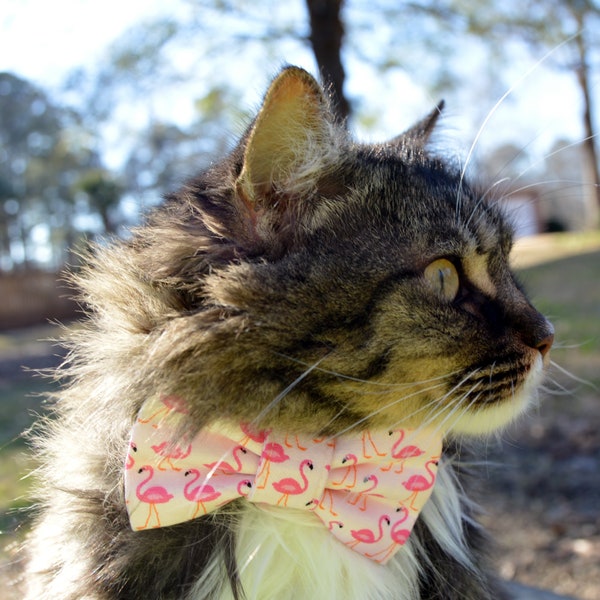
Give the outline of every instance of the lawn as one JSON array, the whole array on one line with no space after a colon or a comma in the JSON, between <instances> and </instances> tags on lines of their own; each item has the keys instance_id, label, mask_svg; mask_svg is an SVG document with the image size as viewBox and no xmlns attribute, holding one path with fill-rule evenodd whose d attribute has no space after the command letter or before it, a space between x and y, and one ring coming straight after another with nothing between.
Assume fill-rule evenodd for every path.
<instances>
[{"instance_id":1,"label":"lawn","mask_svg":"<svg viewBox=\"0 0 600 600\"><path fill-rule=\"evenodd\" d=\"M553 361L578 377L600 386L600 233L580 235L564 234L543 237L541 242L536 247L531 240L526 240L516 248L515 265L524 264L529 266L519 269L519 276L528 291L535 306L553 322L556 332L556 341L552 354ZM566 381L564 377L560 376L561 381Z\"/></svg>"},{"instance_id":2,"label":"lawn","mask_svg":"<svg viewBox=\"0 0 600 600\"><path fill-rule=\"evenodd\" d=\"M40 353L52 352L52 346L39 340L55 335L53 327L47 326L26 331L10 332L0 332L0 580L4 583L11 580L18 572L17 566L13 563L14 553L27 525L31 501L27 498L31 480L28 475L36 465L29 455L22 433L31 426L40 410L44 395L52 389L52 384L49 380L27 372L23 366L40 366ZM10 589L3 585L2 600L17 600L18 596L11 594ZM49 359L43 357L42 365Z\"/></svg>"}]
</instances>

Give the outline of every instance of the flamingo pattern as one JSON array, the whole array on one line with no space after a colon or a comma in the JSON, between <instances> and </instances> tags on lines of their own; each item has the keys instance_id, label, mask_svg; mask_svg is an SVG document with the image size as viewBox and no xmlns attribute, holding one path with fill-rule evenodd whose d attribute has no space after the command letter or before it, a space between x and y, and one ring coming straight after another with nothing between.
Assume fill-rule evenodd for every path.
<instances>
[{"instance_id":1,"label":"flamingo pattern","mask_svg":"<svg viewBox=\"0 0 600 600\"><path fill-rule=\"evenodd\" d=\"M216 475L219 474L226 474L239 473L242 468L242 463L240 458L240 454L244 454L248 451L242 446L238 446L234 448L232 453L235 464L235 466L226 461L221 460L205 464L208 469Z\"/></svg>"},{"instance_id":2,"label":"flamingo pattern","mask_svg":"<svg viewBox=\"0 0 600 600\"><path fill-rule=\"evenodd\" d=\"M335 486L340 486L345 485L348 489L352 489L356 485L356 481L357 475L356 467L358 460L357 456L353 454L348 454L341 460L344 465L350 463L347 467L344 475L341 480L335 481L331 484ZM346 484L346 480L350 477L350 483Z\"/></svg>"},{"instance_id":3,"label":"flamingo pattern","mask_svg":"<svg viewBox=\"0 0 600 600\"><path fill-rule=\"evenodd\" d=\"M287 477L273 483L272 486L275 490L282 494L281 498L277 502L277 506L282 503L286 507L290 495L301 495L308 489L309 482L304 471L306 467L311 470L314 468L311 460L305 459L300 463L299 472L302 482L301 484L297 479L291 477Z\"/></svg>"},{"instance_id":4,"label":"flamingo pattern","mask_svg":"<svg viewBox=\"0 0 600 600\"><path fill-rule=\"evenodd\" d=\"M261 461L258 474L257 475L257 482L260 480L260 483L257 483L257 487L260 489L266 488L270 474L270 466L272 462L277 463L282 463L290 459L289 455L285 453L283 446L279 443L270 441L264 444L261 454Z\"/></svg>"},{"instance_id":5,"label":"flamingo pattern","mask_svg":"<svg viewBox=\"0 0 600 600\"><path fill-rule=\"evenodd\" d=\"M201 478L201 473L196 469L190 469L184 473L185 477L190 475L193 477L185 486L183 490L184 496L186 499L197 504L197 507L192 517L195 518L201 507L206 515L207 513L205 503L213 501L217 499L221 496L221 492L217 491L213 486L207 484L193 485Z\"/></svg>"},{"instance_id":6,"label":"flamingo pattern","mask_svg":"<svg viewBox=\"0 0 600 600\"><path fill-rule=\"evenodd\" d=\"M417 498L417 495L433 487L435 480L435 472L432 471L430 465L437 467L438 461L435 459L426 462L425 469L429 476L429 478L419 473L411 475L408 479L402 482L402 485L408 490L414 493L407 499L403 501L404 505L410 501L410 506L411 510L419 510L415 507L413 505Z\"/></svg>"},{"instance_id":7,"label":"flamingo pattern","mask_svg":"<svg viewBox=\"0 0 600 600\"><path fill-rule=\"evenodd\" d=\"M132 528L164 527L201 517L236 499L243 498L255 504L310 511L343 545L383 565L405 544L422 508L432 493L441 452L441 436L430 429L382 431L372 430L326 439L268 430L254 432L249 425L218 421L203 429L177 453L176 437L186 413L181 404L165 415L163 398L146 401L132 429L131 439L124 462L125 500ZM145 465L140 469L131 468L135 454L135 463ZM164 451L171 448L170 460L165 460ZM140 484L138 475L143 472L149 473ZM232 457L235 464L226 461Z\"/></svg>"},{"instance_id":8,"label":"flamingo pattern","mask_svg":"<svg viewBox=\"0 0 600 600\"><path fill-rule=\"evenodd\" d=\"M150 465L144 465L136 472L140 473L147 472L148 476L144 479L136 486L135 491L136 496L139 501L148 504L149 508L147 516L143 525L138 525L136 529L144 529L148 528L151 519L154 514L157 523L153 527L161 527L160 515L157 509L157 504L163 504L169 502L173 497L164 486L150 486L143 488L153 479L154 473L154 468Z\"/></svg>"},{"instance_id":9,"label":"flamingo pattern","mask_svg":"<svg viewBox=\"0 0 600 600\"><path fill-rule=\"evenodd\" d=\"M158 445L153 445L152 448L156 453L162 457L162 459L157 466L159 470L165 470L168 468L163 465L166 461L170 468L176 471L182 470L173 464L172 460L177 459L184 458L190 454L191 450L191 446L188 445L187 449L183 449L181 446L177 445L171 448L168 442L165 441Z\"/></svg>"}]
</instances>

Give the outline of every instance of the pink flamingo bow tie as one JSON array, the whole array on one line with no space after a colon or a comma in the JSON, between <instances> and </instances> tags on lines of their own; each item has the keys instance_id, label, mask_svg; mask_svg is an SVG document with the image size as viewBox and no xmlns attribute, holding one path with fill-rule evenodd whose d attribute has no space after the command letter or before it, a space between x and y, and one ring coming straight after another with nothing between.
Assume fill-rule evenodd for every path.
<instances>
[{"instance_id":1,"label":"pink flamingo bow tie","mask_svg":"<svg viewBox=\"0 0 600 600\"><path fill-rule=\"evenodd\" d=\"M279 434L270 430L256 431L244 424L236 425L220 421L201 431L190 442L178 443L176 436L178 419L185 418L185 403L175 396L164 396L144 404L133 427L125 467L125 497L131 525L134 530L168 526L203 516L240 497L254 503L312 511L341 543L379 563L386 563L407 540L421 510L432 492L441 450L441 436L431 429L380 431L365 431L352 436L317 439L307 436Z\"/></svg>"}]
</instances>

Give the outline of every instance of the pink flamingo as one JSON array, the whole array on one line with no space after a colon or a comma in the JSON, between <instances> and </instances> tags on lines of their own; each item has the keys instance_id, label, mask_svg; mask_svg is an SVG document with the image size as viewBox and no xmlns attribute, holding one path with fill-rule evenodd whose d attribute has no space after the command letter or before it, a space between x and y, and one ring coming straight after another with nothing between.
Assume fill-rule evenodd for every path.
<instances>
[{"instance_id":1,"label":"pink flamingo","mask_svg":"<svg viewBox=\"0 0 600 600\"><path fill-rule=\"evenodd\" d=\"M399 469L394 470L397 473L402 473L403 471L405 462L410 458L421 456L425 452L417 446L409 445L402 448L398 453L394 455L394 458L399 458L403 459Z\"/></svg>"},{"instance_id":2,"label":"pink flamingo","mask_svg":"<svg viewBox=\"0 0 600 600\"><path fill-rule=\"evenodd\" d=\"M133 451L133 453L137 452L137 447L135 443L134 442L130 442L129 447L130 445L129 453L128 451L125 467L127 470L132 469L135 463L135 459L132 453Z\"/></svg>"},{"instance_id":3,"label":"pink flamingo","mask_svg":"<svg viewBox=\"0 0 600 600\"><path fill-rule=\"evenodd\" d=\"M170 442L165 441L158 445L152 445L151 447L154 452L162 457L157 466L158 469L163 471L168 469L166 467L162 466L164 462L167 462L171 469L177 471L181 471L182 469L177 467L171 463L172 459L180 459L185 458L190 455L192 449L192 445L188 445L187 449L183 450L181 446L177 445L172 446Z\"/></svg>"},{"instance_id":4,"label":"pink flamingo","mask_svg":"<svg viewBox=\"0 0 600 600\"><path fill-rule=\"evenodd\" d=\"M394 459L403 459L399 469L394 470L397 473L402 473L405 461L410 458L418 457L424 453L422 449L414 445L410 445L399 448L405 436L404 430L401 430L401 436L394 444L391 451L391 454ZM389 466L381 468L381 471L390 471L394 464L392 461Z\"/></svg>"},{"instance_id":5,"label":"pink flamingo","mask_svg":"<svg viewBox=\"0 0 600 600\"><path fill-rule=\"evenodd\" d=\"M414 493L406 499L402 504L406 504L410 499L410 506L411 510L417 510L413 505L419 493L433 487L435 480L435 474L430 469L430 465L438 465L438 459L426 461L425 468L429 475L429 479L423 475L417 474L413 475L407 480L402 482L402 485L408 490Z\"/></svg>"},{"instance_id":6,"label":"pink flamingo","mask_svg":"<svg viewBox=\"0 0 600 600\"><path fill-rule=\"evenodd\" d=\"M164 406L160 408L150 416L144 419L138 419L138 422L143 423L147 423L156 419L160 416L160 418L166 417L168 415L172 412L176 412L182 414L190 414L183 399L175 395L171 395L169 396L161 396L160 400ZM153 427L157 428L159 426L153 423Z\"/></svg>"},{"instance_id":7,"label":"pink flamingo","mask_svg":"<svg viewBox=\"0 0 600 600\"><path fill-rule=\"evenodd\" d=\"M240 428L246 437L240 442L240 445L245 446L250 440L257 443L262 445L266 440L271 430L269 429L265 430L261 430L257 432L251 428L251 424L244 422L240 424Z\"/></svg>"},{"instance_id":8,"label":"pink flamingo","mask_svg":"<svg viewBox=\"0 0 600 600\"><path fill-rule=\"evenodd\" d=\"M196 510L193 515L192 519L196 518L201 506L205 515L207 511L204 503L215 500L221 496L221 492L217 491L210 485L198 485L191 488L191 487L200 477L200 472L196 469L190 469L185 472L185 477L191 475L196 476L186 484L184 488L184 497L191 502L196 502L197 506Z\"/></svg>"},{"instance_id":9,"label":"pink flamingo","mask_svg":"<svg viewBox=\"0 0 600 600\"><path fill-rule=\"evenodd\" d=\"M247 497L252 487L252 482L249 480L243 480L238 483L237 488L237 493L242 497Z\"/></svg>"},{"instance_id":10,"label":"pink flamingo","mask_svg":"<svg viewBox=\"0 0 600 600\"><path fill-rule=\"evenodd\" d=\"M372 474L364 479L365 483L371 480L371 487L361 491L354 494L352 500L349 500L348 503L354 505L358 504L359 501L362 501L362 505L358 508L362 511L367 511L367 501L369 496L380 497L384 497L380 494L375 494L371 493L378 485L378 478Z\"/></svg>"},{"instance_id":11,"label":"pink flamingo","mask_svg":"<svg viewBox=\"0 0 600 600\"><path fill-rule=\"evenodd\" d=\"M154 475L154 471L151 465L146 465L141 467L137 472L140 473L147 471L148 475L143 481L139 483L136 489L136 497L142 502L149 504L149 509L147 518L145 524L137 529L146 529L153 513L156 518L156 525L153 527L161 527L160 518L156 505L169 502L174 497L163 486L155 486L149 487L142 491L142 487L150 481Z\"/></svg>"},{"instance_id":12,"label":"pink flamingo","mask_svg":"<svg viewBox=\"0 0 600 600\"><path fill-rule=\"evenodd\" d=\"M404 507L397 509L397 512L402 512L403 514L402 518L394 523L391 528L390 533L392 540L392 544L386 548L376 553L365 553L365 556L374 559L378 562L385 562L388 557L392 554L398 545L404 545L410 536L411 531L405 528L402 528L403 523L406 521L409 515L409 511Z\"/></svg>"},{"instance_id":13,"label":"pink flamingo","mask_svg":"<svg viewBox=\"0 0 600 600\"><path fill-rule=\"evenodd\" d=\"M227 475L241 472L242 468L242 464L239 455L241 453L246 455L247 451L243 446L237 446L233 451L233 457L236 464L235 467L225 461L220 460L216 462L203 465L211 470L211 474L219 475L220 474L225 474Z\"/></svg>"},{"instance_id":14,"label":"pink flamingo","mask_svg":"<svg viewBox=\"0 0 600 600\"><path fill-rule=\"evenodd\" d=\"M379 518L378 529L378 538L373 531L369 529L351 530L351 534L355 541L347 543L350 548L353 548L360 543L365 543L370 544L375 543L381 540L384 534L383 531L383 525L384 521L389 527L390 523L390 519L387 515L383 515Z\"/></svg>"},{"instance_id":15,"label":"pink flamingo","mask_svg":"<svg viewBox=\"0 0 600 600\"><path fill-rule=\"evenodd\" d=\"M311 470L313 469L313 465L311 461L306 459L299 464L299 472L302 479L302 484L295 479L290 477L284 478L272 484L272 487L278 492L282 494L281 498L278 500L277 505L280 505L283 501L283 506L287 506L289 495L298 495L303 493L307 490L309 483L304 471L305 467Z\"/></svg>"},{"instance_id":16,"label":"pink flamingo","mask_svg":"<svg viewBox=\"0 0 600 600\"><path fill-rule=\"evenodd\" d=\"M357 474L357 466L358 459L355 455L350 453L345 456L342 460L342 465L348 462L352 463L346 468L346 471L342 479L339 481L332 482L331 485L338 486L344 484L347 478L352 474L352 483L345 485L349 489L354 488L356 484Z\"/></svg>"},{"instance_id":17,"label":"pink flamingo","mask_svg":"<svg viewBox=\"0 0 600 600\"><path fill-rule=\"evenodd\" d=\"M260 470L257 474L256 481L258 481L264 472L264 477L260 485L256 485L258 489L263 489L266 487L270 474L270 462L279 463L283 463L291 458L286 454L282 445L275 442L269 442L264 447L261 454L261 460L262 464Z\"/></svg>"},{"instance_id":18,"label":"pink flamingo","mask_svg":"<svg viewBox=\"0 0 600 600\"><path fill-rule=\"evenodd\" d=\"M375 452L377 456L386 456L386 453L384 451L383 453L378 450L375 444L369 431L365 431L362 435L362 441L363 455L366 460L374 457L367 453L367 441L371 446L371 447Z\"/></svg>"},{"instance_id":19,"label":"pink flamingo","mask_svg":"<svg viewBox=\"0 0 600 600\"><path fill-rule=\"evenodd\" d=\"M400 525L397 522L391 530L391 535L392 539L396 545L404 545L408 539L410 535L411 531L404 528L400 529L401 528L395 526Z\"/></svg>"}]
</instances>

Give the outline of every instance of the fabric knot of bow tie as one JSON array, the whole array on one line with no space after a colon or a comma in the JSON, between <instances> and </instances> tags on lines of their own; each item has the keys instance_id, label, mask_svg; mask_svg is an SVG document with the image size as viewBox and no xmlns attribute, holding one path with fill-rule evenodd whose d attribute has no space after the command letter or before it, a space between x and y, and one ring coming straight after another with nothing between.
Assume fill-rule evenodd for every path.
<instances>
[{"instance_id":1,"label":"fabric knot of bow tie","mask_svg":"<svg viewBox=\"0 0 600 600\"><path fill-rule=\"evenodd\" d=\"M165 396L145 402L133 427L125 465L125 498L131 525L134 530L168 526L201 517L240 497L258 505L269 505L311 511L341 543L379 563L386 563L407 540L419 514L433 490L442 441L439 433L431 429L395 429L391 431L363 431L353 435L325 438L286 434L270 430L257 431L248 425L219 421L202 430L190 441L181 442L177 437L178 425L186 415L185 403L175 396Z\"/></svg>"}]
</instances>

